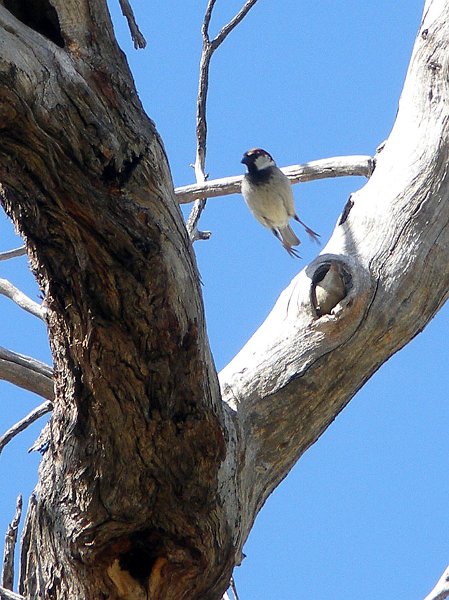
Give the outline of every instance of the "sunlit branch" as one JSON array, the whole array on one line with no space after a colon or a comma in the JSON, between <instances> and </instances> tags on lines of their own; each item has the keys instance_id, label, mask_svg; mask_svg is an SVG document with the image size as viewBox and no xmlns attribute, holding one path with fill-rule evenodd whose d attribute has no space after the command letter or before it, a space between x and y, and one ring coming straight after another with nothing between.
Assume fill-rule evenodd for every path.
<instances>
[{"instance_id":1,"label":"sunlit branch","mask_svg":"<svg viewBox=\"0 0 449 600\"><path fill-rule=\"evenodd\" d=\"M24 597L11 591L4 589L6 588L0 587L0 600L26 600Z\"/></svg>"},{"instance_id":2,"label":"sunlit branch","mask_svg":"<svg viewBox=\"0 0 449 600\"><path fill-rule=\"evenodd\" d=\"M21 256L26 255L26 247L24 246L19 247L19 248L3 252L0 253L0 261L8 260L17 257Z\"/></svg>"},{"instance_id":3,"label":"sunlit branch","mask_svg":"<svg viewBox=\"0 0 449 600\"><path fill-rule=\"evenodd\" d=\"M54 396L53 379L53 372L50 366L34 359L11 351L0 346L0 378L34 393L48 400L53 400Z\"/></svg>"},{"instance_id":4,"label":"sunlit branch","mask_svg":"<svg viewBox=\"0 0 449 600\"><path fill-rule=\"evenodd\" d=\"M46 310L42 306L35 302L6 279L0 279L0 294L1 294L9 298L21 308L44 321L45 319Z\"/></svg>"},{"instance_id":5,"label":"sunlit branch","mask_svg":"<svg viewBox=\"0 0 449 600\"><path fill-rule=\"evenodd\" d=\"M0 438L0 454L4 447L16 436L41 417L53 409L53 405L51 401L46 401L34 409L25 417L8 429Z\"/></svg>"},{"instance_id":6,"label":"sunlit branch","mask_svg":"<svg viewBox=\"0 0 449 600\"><path fill-rule=\"evenodd\" d=\"M369 156L345 156L324 159L287 167L281 169L289 178L292 184L322 179L349 176L357 176L370 177L374 169L374 159ZM243 175L211 180L205 182L188 185L176 188L175 193L180 204L187 204L199 199L209 198L239 193Z\"/></svg>"},{"instance_id":7,"label":"sunlit branch","mask_svg":"<svg viewBox=\"0 0 449 600\"><path fill-rule=\"evenodd\" d=\"M218 34L211 43L215 50L226 38L229 34L243 19L252 7L256 4L257 0L248 0L239 12L222 28Z\"/></svg>"}]
</instances>

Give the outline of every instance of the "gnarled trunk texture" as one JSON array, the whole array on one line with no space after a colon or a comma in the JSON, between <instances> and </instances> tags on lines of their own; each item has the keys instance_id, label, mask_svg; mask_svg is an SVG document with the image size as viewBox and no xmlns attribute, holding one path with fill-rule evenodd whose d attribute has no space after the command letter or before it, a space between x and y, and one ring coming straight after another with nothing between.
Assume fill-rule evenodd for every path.
<instances>
[{"instance_id":1,"label":"gnarled trunk texture","mask_svg":"<svg viewBox=\"0 0 449 600\"><path fill-rule=\"evenodd\" d=\"M40 480L29 514L23 555L21 592L31 598L94 598L146 597L139 582L149 581L152 597L188 597L189 591L224 589L233 563L233 550L217 491L217 471L224 456L225 434L217 380L205 335L203 310L194 257L177 204L162 144L151 121L144 115L125 61L114 40L109 16L103 2L62 2L55 4L57 15L45 4L52 18L43 27L37 19L45 5L36 6L36 22L24 24L4 8L0 10L2 44L0 106L2 128L0 156L4 205L26 240L48 308L48 326L55 367L56 402L50 429L50 443L41 467ZM217 577L217 565L228 566L221 576ZM9 6L20 19L19 5Z\"/></svg>"},{"instance_id":2,"label":"gnarled trunk texture","mask_svg":"<svg viewBox=\"0 0 449 600\"><path fill-rule=\"evenodd\" d=\"M93 600L102 599L220 599L255 518L268 495L377 368L421 330L446 299L449 288L448 117L449 7L444 0L428 0L393 132L378 157L375 172L365 188L352 196L323 254L298 275L282 295L264 325L220 375L223 403L205 332L203 308L194 257L174 195L166 157L155 127L143 112L123 55L116 45L106 5L102 0L4 0L0 10L0 173L3 205L24 237L48 308L48 326L55 367L55 406L37 488L30 504L22 548L21 593L30 598Z\"/></svg>"}]
</instances>

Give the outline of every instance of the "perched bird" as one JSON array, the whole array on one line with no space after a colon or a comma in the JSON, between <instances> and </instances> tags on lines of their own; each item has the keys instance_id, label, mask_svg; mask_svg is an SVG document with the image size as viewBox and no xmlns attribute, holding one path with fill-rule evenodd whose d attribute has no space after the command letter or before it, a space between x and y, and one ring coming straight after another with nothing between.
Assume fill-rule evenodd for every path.
<instances>
[{"instance_id":1,"label":"perched bird","mask_svg":"<svg viewBox=\"0 0 449 600\"><path fill-rule=\"evenodd\" d=\"M295 211L294 200L289 179L277 166L270 154L261 148L253 148L244 154L241 162L247 166L248 171L243 178L241 190L246 203L256 219L263 225L271 230L280 241L290 256L299 257L298 253L292 246L300 245L300 241L289 224L289 219L293 218L301 224L312 239L319 243L318 239L319 235L301 221Z\"/></svg>"},{"instance_id":2,"label":"perched bird","mask_svg":"<svg viewBox=\"0 0 449 600\"><path fill-rule=\"evenodd\" d=\"M315 306L318 316L322 316L326 314L331 314L332 309L346 296L346 286L344 280L342 269L340 264L332 261L330 265L322 278L316 282L314 288Z\"/></svg>"}]
</instances>

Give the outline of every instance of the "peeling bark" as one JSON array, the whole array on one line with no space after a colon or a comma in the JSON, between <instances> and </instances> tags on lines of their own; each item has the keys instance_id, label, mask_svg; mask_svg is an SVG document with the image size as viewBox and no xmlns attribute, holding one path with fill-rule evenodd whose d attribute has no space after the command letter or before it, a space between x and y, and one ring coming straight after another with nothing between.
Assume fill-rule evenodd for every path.
<instances>
[{"instance_id":1,"label":"peeling bark","mask_svg":"<svg viewBox=\"0 0 449 600\"><path fill-rule=\"evenodd\" d=\"M375 370L422 329L447 298L449 287L447 252L449 242L448 119L449 6L442 0L428 0L393 132L376 160L376 168L367 186L352 196L324 252L292 281L261 328L220 375L223 402L205 331L203 306L195 260L176 200L163 146L154 127L141 108L125 59L116 44L104 1L35 0L25 19L21 2L5 0L0 8L0 159L1 201L25 240L33 268L44 295L55 374L54 410L36 492L31 499L23 538L20 593L29 598L93 600L102 599L220 599L259 509L301 454L317 439ZM333 272L339 274L337 304L323 311L317 300Z\"/></svg>"}]
</instances>

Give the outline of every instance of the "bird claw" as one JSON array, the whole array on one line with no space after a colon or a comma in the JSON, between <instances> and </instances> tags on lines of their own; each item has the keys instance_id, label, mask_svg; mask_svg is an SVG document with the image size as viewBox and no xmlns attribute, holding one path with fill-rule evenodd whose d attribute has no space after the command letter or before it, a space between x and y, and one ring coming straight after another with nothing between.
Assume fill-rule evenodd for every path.
<instances>
[{"instance_id":1,"label":"bird claw","mask_svg":"<svg viewBox=\"0 0 449 600\"><path fill-rule=\"evenodd\" d=\"M301 259L301 257L297 251L297 250L292 247L285 244L282 244L285 249L292 258L296 258Z\"/></svg>"}]
</instances>

